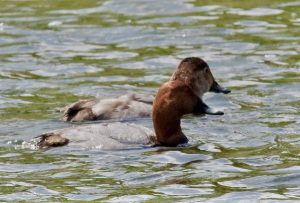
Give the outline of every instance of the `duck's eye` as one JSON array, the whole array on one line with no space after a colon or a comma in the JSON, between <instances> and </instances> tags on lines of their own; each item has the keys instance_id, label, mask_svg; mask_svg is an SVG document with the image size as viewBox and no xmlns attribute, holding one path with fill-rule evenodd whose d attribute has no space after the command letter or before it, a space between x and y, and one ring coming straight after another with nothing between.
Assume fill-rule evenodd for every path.
<instances>
[{"instance_id":1,"label":"duck's eye","mask_svg":"<svg viewBox=\"0 0 300 203\"><path fill-rule=\"evenodd\" d=\"M208 67L205 67L204 70L205 73L208 73L209 71Z\"/></svg>"}]
</instances>

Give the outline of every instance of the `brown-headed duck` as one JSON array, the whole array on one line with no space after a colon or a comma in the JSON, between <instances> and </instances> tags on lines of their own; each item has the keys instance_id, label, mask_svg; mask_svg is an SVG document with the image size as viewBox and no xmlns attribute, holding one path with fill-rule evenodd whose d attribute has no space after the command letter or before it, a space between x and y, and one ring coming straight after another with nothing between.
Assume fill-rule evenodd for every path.
<instances>
[{"instance_id":1,"label":"brown-headed duck","mask_svg":"<svg viewBox=\"0 0 300 203\"><path fill-rule=\"evenodd\" d=\"M163 84L159 89L153 103L152 117L155 134L152 130L139 125L126 123L102 123L85 125L61 129L43 134L39 136L35 139L38 148L47 148L67 145L74 146L91 147L105 149L123 149L146 145L163 146L176 146L180 144L184 144L188 142L187 138L181 130L180 121L182 116L186 114L202 114L223 115L223 112L214 110L207 106L202 100L202 95L206 92L211 91L216 92L229 93L230 91L220 86L215 80L206 62L199 58L195 57L192 57L182 60L177 69L169 81Z\"/></svg>"}]
</instances>

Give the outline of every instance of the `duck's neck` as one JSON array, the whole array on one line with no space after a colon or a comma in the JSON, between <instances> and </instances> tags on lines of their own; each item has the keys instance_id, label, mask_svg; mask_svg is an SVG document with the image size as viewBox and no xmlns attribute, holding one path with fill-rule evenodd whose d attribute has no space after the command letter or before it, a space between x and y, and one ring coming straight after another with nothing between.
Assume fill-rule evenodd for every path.
<instances>
[{"instance_id":1,"label":"duck's neck","mask_svg":"<svg viewBox=\"0 0 300 203\"><path fill-rule=\"evenodd\" d=\"M188 139L184 134L181 129L180 122L181 117L186 114L192 113L196 104L197 104L198 98L192 91L184 82L178 80L174 80L166 83L161 86L158 92L154 101L152 116L154 128L155 129L157 145L170 146L176 146L179 144L187 143Z\"/></svg>"}]
</instances>

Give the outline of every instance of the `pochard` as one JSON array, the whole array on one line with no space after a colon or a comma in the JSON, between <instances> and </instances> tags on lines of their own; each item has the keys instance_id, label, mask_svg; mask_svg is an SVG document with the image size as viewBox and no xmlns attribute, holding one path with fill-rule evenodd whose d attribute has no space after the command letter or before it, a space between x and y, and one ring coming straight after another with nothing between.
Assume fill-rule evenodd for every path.
<instances>
[{"instance_id":1,"label":"pochard","mask_svg":"<svg viewBox=\"0 0 300 203\"><path fill-rule=\"evenodd\" d=\"M98 98L85 100L81 100L74 103L65 107L63 119L64 121L79 122L83 121L104 120L109 120L109 119L121 121L127 120L135 118L150 117L152 109L153 96L149 96L137 94L131 93L133 94L126 94L118 97L112 98Z\"/></svg>"},{"instance_id":2,"label":"pochard","mask_svg":"<svg viewBox=\"0 0 300 203\"><path fill-rule=\"evenodd\" d=\"M204 93L210 91L227 94L231 91L222 87L215 81L209 67L205 61L196 57L191 57L183 59L172 76L170 80L163 84L159 89L153 102L152 119L155 132L143 126L135 124L115 122L111 123L105 123L89 124L61 129L46 133L36 137L35 141L38 148L48 148L69 145L75 147L79 146L106 149L106 150L119 149L147 146L168 146L173 147L180 144L184 144L189 141L182 131L180 124L181 116L188 114L200 114L223 115L224 113L211 108L203 102L202 97Z\"/></svg>"}]
</instances>

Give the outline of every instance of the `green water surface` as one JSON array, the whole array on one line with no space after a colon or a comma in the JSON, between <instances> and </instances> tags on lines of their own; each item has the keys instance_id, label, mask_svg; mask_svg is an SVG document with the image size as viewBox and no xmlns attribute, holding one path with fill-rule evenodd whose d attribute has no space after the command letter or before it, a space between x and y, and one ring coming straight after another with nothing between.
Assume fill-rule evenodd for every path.
<instances>
[{"instance_id":1,"label":"green water surface","mask_svg":"<svg viewBox=\"0 0 300 203\"><path fill-rule=\"evenodd\" d=\"M2 0L0 4L0 193L0 202L81 202L85 201L104 202L300 202L300 29L300 1L284 0L247 1L177 0L50 0ZM72 125L61 121L63 107L79 99L92 98L96 96L116 96L131 92L154 94L159 86L169 78L181 59L191 56L201 57L207 61L217 80L233 92L228 95L207 94L204 99L209 105L224 111L225 116L185 117L182 121L182 127L190 142L188 147L135 149L119 151L104 151L100 149L74 149L66 147L44 151L31 149L25 146L31 139L42 132ZM152 128L152 119L142 119L134 122Z\"/></svg>"}]
</instances>

